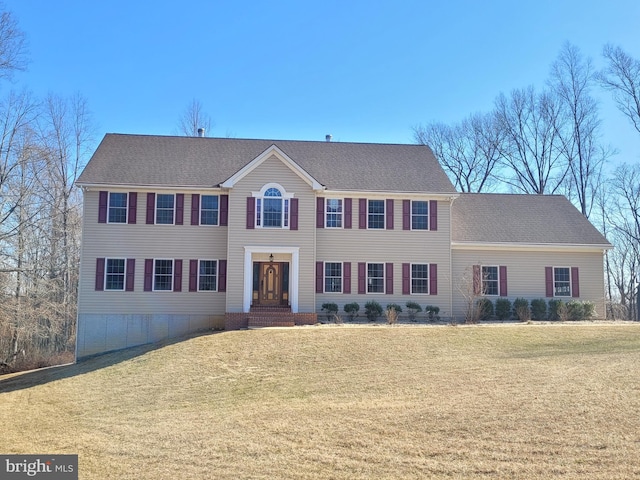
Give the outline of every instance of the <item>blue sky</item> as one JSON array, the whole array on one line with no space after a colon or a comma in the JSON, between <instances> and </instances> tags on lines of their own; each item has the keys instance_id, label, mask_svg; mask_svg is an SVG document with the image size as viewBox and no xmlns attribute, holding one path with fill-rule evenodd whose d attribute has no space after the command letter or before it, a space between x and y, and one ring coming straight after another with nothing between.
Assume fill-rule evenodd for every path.
<instances>
[{"instance_id":1,"label":"blue sky","mask_svg":"<svg viewBox=\"0 0 640 480\"><path fill-rule=\"evenodd\" d=\"M437 1L346 1L204 1L199 2L116 0L101 2L66 0L4 0L5 7L13 12L28 38L31 63L28 71L17 75L15 80L40 96L50 92L65 96L80 92L88 101L96 122L98 140L107 132L154 134L175 134L180 115L193 99L198 99L215 123L211 136L283 139L321 140L330 132L336 141L412 143L412 126L431 121L454 122L476 112L489 112L498 93L531 85L543 87L551 65L566 40L574 44L598 66L602 66L601 49L606 42L619 45L636 58L640 58L640 4L637 0ZM608 94L597 92L601 102L604 140L620 151L615 161L637 161L640 157L640 136L613 106Z\"/></svg>"}]
</instances>

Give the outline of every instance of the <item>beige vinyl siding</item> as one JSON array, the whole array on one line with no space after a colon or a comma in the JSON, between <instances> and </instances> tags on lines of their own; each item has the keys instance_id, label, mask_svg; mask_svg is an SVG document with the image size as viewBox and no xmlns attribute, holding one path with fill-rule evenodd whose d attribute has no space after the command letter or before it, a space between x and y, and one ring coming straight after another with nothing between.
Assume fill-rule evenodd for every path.
<instances>
[{"instance_id":1,"label":"beige vinyl siding","mask_svg":"<svg viewBox=\"0 0 640 480\"><path fill-rule=\"evenodd\" d=\"M545 267L578 267L580 297L576 299L594 302L596 306L596 316L601 319L605 317L603 255L601 251L589 252L547 251L520 250L516 251L500 250L480 250L452 249L453 264L454 314L460 321L464 321L465 301L458 288L469 288L469 283L462 280L466 278L472 283L472 265L507 266L508 294L507 298L512 301L516 298L521 297L530 300L538 298L549 300L546 296L545 275ZM573 297L556 297L569 302ZM488 296L493 301L501 297Z\"/></svg>"},{"instance_id":2,"label":"beige vinyl siding","mask_svg":"<svg viewBox=\"0 0 640 480\"><path fill-rule=\"evenodd\" d=\"M293 171L276 156L272 155L239 181L229 193L229 244L227 290L227 312L241 312L243 305L245 246L274 246L299 247L299 294L298 298L299 312L314 312L315 224L315 195L309 184ZM246 229L246 219L247 197L251 197L253 192L258 192L267 183L277 183L288 193L293 193L299 203L298 230L271 228L262 228ZM275 260L288 261L286 253Z\"/></svg>"},{"instance_id":3,"label":"beige vinyl siding","mask_svg":"<svg viewBox=\"0 0 640 480\"><path fill-rule=\"evenodd\" d=\"M422 306L431 305L440 307L442 316L449 315L451 297L450 276L450 202L438 199L438 227L436 231L412 230L403 230L402 213L402 199L423 200L434 200L426 196L416 197L409 196L401 198L394 196L394 230L360 229L358 224L359 206L358 198L352 197L352 215L353 221L351 229L327 228L316 229L317 241L317 260L325 262L351 262L351 294L331 293L316 294L316 312L321 313L321 305L326 302L338 303L340 314L345 303L358 302L362 313L366 302L372 300L379 302L383 307L390 303L397 303L404 308L407 301L415 301ZM438 295L402 295L402 263L438 264ZM393 263L393 294L358 294L358 262L373 263ZM381 195L368 195L367 199L385 199L393 197Z\"/></svg>"},{"instance_id":4,"label":"beige vinyl siding","mask_svg":"<svg viewBox=\"0 0 640 480\"><path fill-rule=\"evenodd\" d=\"M184 225L146 225L147 192L159 193L153 190L137 190L137 224L118 224L98 223L99 190L91 190L84 193L83 239L80 277L79 314L142 314L159 313L200 314L207 315L225 313L225 292L189 292L189 259L227 259L227 227L213 226L194 226L190 225L191 193L210 194L220 194L212 191L186 192L177 191L164 191L160 193L184 193ZM116 258L132 258L136 260L133 292L95 291L96 257ZM144 260L151 258L181 259L183 263L182 280L182 292L144 292ZM110 189L109 191L131 191Z\"/></svg>"}]
</instances>

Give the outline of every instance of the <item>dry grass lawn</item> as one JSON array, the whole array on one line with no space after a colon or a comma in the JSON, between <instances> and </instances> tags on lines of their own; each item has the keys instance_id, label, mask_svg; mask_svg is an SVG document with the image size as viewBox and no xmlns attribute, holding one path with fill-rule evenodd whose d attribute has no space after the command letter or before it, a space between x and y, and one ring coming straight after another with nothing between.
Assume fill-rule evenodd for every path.
<instances>
[{"instance_id":1,"label":"dry grass lawn","mask_svg":"<svg viewBox=\"0 0 640 480\"><path fill-rule=\"evenodd\" d=\"M144 347L98 357L75 365L0 377L0 453L79 453L80 479L298 479L547 478L622 479L640 477L640 324L616 325L531 325L452 327L325 326L226 332L194 337L161 347Z\"/></svg>"}]
</instances>

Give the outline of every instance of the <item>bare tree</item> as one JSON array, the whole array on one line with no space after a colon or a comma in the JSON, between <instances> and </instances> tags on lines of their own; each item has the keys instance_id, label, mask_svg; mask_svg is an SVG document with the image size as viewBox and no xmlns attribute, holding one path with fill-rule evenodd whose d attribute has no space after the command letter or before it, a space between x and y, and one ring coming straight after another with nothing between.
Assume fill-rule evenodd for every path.
<instances>
[{"instance_id":1,"label":"bare tree","mask_svg":"<svg viewBox=\"0 0 640 480\"><path fill-rule=\"evenodd\" d=\"M0 14L0 78L11 78L14 72L25 70L27 65L26 46L25 34L18 27L17 22L11 12L3 10Z\"/></svg>"},{"instance_id":2,"label":"bare tree","mask_svg":"<svg viewBox=\"0 0 640 480\"><path fill-rule=\"evenodd\" d=\"M640 133L640 60L633 58L620 48L607 44L603 50L603 55L608 62L608 66L602 71L598 73L597 77L602 87L612 92L615 101L620 111L629 118L636 130Z\"/></svg>"},{"instance_id":3,"label":"bare tree","mask_svg":"<svg viewBox=\"0 0 640 480\"><path fill-rule=\"evenodd\" d=\"M205 135L212 130L213 124L211 118L204 110L203 106L199 100L193 99L191 103L186 108L179 120L178 127L178 134L186 136L197 136L199 129L203 129L204 136Z\"/></svg>"},{"instance_id":4,"label":"bare tree","mask_svg":"<svg viewBox=\"0 0 640 480\"><path fill-rule=\"evenodd\" d=\"M440 123L432 123L425 126L414 127L414 140L418 143L430 146L457 189L463 192L481 192L492 188L496 180L495 176L501 149L499 145L503 138L501 131L498 127L494 116L490 114L475 114L459 123L452 126Z\"/></svg>"},{"instance_id":5,"label":"bare tree","mask_svg":"<svg viewBox=\"0 0 640 480\"><path fill-rule=\"evenodd\" d=\"M602 184L602 170L604 162L610 154L606 148L600 144L600 120L597 102L591 94L591 89L595 82L594 71L591 60L583 58L578 48L566 42L552 68L549 85L561 103L562 112L556 125L558 131L559 147L570 172L567 192L577 203L583 215L588 218L592 210L596 193Z\"/></svg>"},{"instance_id":6,"label":"bare tree","mask_svg":"<svg viewBox=\"0 0 640 480\"><path fill-rule=\"evenodd\" d=\"M501 93L496 101L496 118L505 138L504 147L501 153L503 163L507 170L504 181L518 192L540 194L556 193L562 186L568 173L568 167L563 160L558 129L561 107L558 97L551 90L537 94L532 86L527 88L514 90L509 97Z\"/></svg>"}]
</instances>

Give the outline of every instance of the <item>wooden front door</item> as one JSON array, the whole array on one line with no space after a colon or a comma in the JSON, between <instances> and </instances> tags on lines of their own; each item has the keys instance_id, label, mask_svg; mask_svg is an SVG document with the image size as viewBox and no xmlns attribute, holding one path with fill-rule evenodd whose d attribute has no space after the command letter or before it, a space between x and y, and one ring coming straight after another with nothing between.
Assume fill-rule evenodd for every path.
<instances>
[{"instance_id":1,"label":"wooden front door","mask_svg":"<svg viewBox=\"0 0 640 480\"><path fill-rule=\"evenodd\" d=\"M261 305L280 305L282 301L282 269L280 263L271 263L262 263L260 267L260 287L259 296Z\"/></svg>"}]
</instances>

